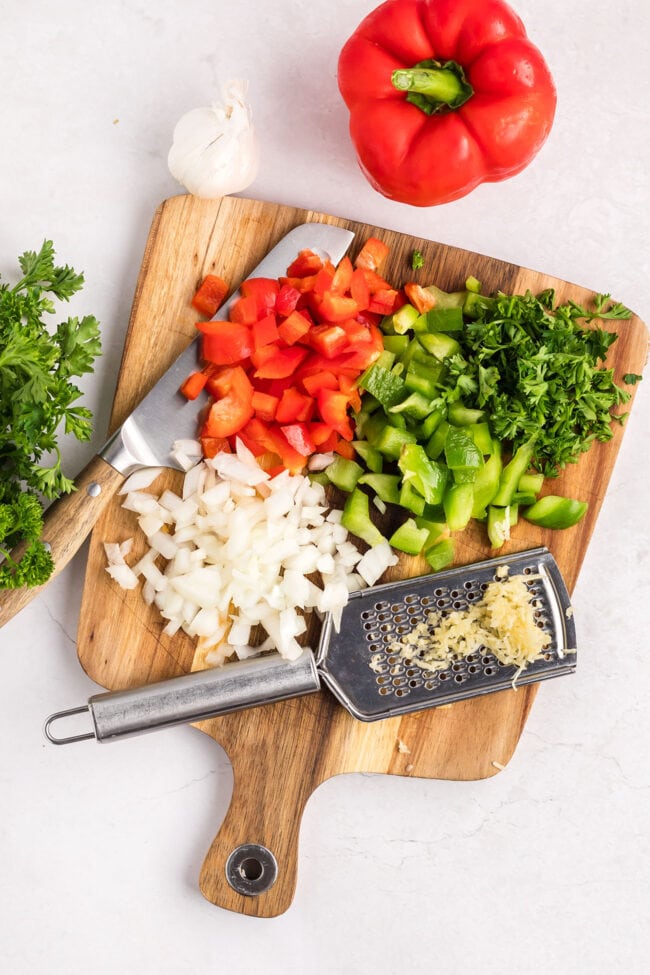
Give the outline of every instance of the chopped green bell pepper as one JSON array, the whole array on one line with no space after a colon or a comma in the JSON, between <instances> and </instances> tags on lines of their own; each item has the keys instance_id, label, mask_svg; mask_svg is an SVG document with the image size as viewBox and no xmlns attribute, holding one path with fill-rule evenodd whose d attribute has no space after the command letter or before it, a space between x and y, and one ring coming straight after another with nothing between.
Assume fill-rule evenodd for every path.
<instances>
[{"instance_id":1,"label":"chopped green bell pepper","mask_svg":"<svg viewBox=\"0 0 650 975\"><path fill-rule=\"evenodd\" d=\"M519 480L517 488L519 492L538 495L542 488L544 480L544 475L540 473L528 473L523 475Z\"/></svg>"},{"instance_id":2,"label":"chopped green bell pepper","mask_svg":"<svg viewBox=\"0 0 650 975\"><path fill-rule=\"evenodd\" d=\"M454 483L447 488L443 502L447 525L450 531L461 531L466 527L472 516L474 493L473 485L469 483Z\"/></svg>"},{"instance_id":3,"label":"chopped green bell pepper","mask_svg":"<svg viewBox=\"0 0 650 975\"><path fill-rule=\"evenodd\" d=\"M409 482L428 504L436 505L442 502L449 477L448 471L443 465L431 460L427 455L425 450L420 444L410 444L403 447L398 460L398 466L402 473L405 482Z\"/></svg>"},{"instance_id":4,"label":"chopped green bell pepper","mask_svg":"<svg viewBox=\"0 0 650 975\"><path fill-rule=\"evenodd\" d=\"M437 305L425 313L418 321L424 320L426 331L435 333L440 332L448 333L446 332L462 331L464 325L462 308L458 306L454 307L442 307Z\"/></svg>"},{"instance_id":5,"label":"chopped green bell pepper","mask_svg":"<svg viewBox=\"0 0 650 975\"><path fill-rule=\"evenodd\" d=\"M459 426L463 426L476 425L485 419L485 411L477 409L471 409L467 407L459 401L450 404L448 408L448 420L452 425Z\"/></svg>"},{"instance_id":6,"label":"chopped green bell pepper","mask_svg":"<svg viewBox=\"0 0 650 975\"><path fill-rule=\"evenodd\" d=\"M410 518L401 524L389 539L389 544L393 547L410 555L418 555L422 550L427 540L429 534L426 528L419 528L414 519Z\"/></svg>"},{"instance_id":7,"label":"chopped green bell pepper","mask_svg":"<svg viewBox=\"0 0 650 975\"><path fill-rule=\"evenodd\" d=\"M405 429L400 429L390 424L384 418L384 426L371 441L372 445L386 457L395 460L399 458L402 449L405 444L416 443L417 439L416 435ZM400 417L395 417L396 421Z\"/></svg>"},{"instance_id":8,"label":"chopped green bell pepper","mask_svg":"<svg viewBox=\"0 0 650 975\"><path fill-rule=\"evenodd\" d=\"M374 362L360 377L358 381L359 388L367 391L383 406L387 408L399 402L405 394L406 388L403 380L393 372Z\"/></svg>"},{"instance_id":9,"label":"chopped green bell pepper","mask_svg":"<svg viewBox=\"0 0 650 975\"><path fill-rule=\"evenodd\" d=\"M444 448L446 464L451 471L457 483L465 483L474 481L480 468L484 466L484 462L482 454L479 450L471 437L464 429L455 427L449 425Z\"/></svg>"},{"instance_id":10,"label":"chopped green bell pepper","mask_svg":"<svg viewBox=\"0 0 650 975\"><path fill-rule=\"evenodd\" d=\"M448 431L451 428L446 420L442 420L436 427L431 437L425 446L426 453L432 460L436 460L443 453Z\"/></svg>"},{"instance_id":11,"label":"chopped green bell pepper","mask_svg":"<svg viewBox=\"0 0 650 975\"><path fill-rule=\"evenodd\" d=\"M453 562L455 549L454 540L451 538L447 538L440 541L425 551L425 558L431 568L434 572L439 571Z\"/></svg>"},{"instance_id":12,"label":"chopped green bell pepper","mask_svg":"<svg viewBox=\"0 0 650 975\"><path fill-rule=\"evenodd\" d=\"M488 506L499 489L499 483L503 466L501 462L501 445L499 444L499 450L486 460L483 466L477 474L474 483L474 503L472 509L472 518L485 519Z\"/></svg>"},{"instance_id":13,"label":"chopped green bell pepper","mask_svg":"<svg viewBox=\"0 0 650 975\"><path fill-rule=\"evenodd\" d=\"M584 516L588 508L588 503L560 496L548 495L537 501L523 513L524 518L531 523L550 529L563 529L571 527L578 523Z\"/></svg>"},{"instance_id":14,"label":"chopped green bell pepper","mask_svg":"<svg viewBox=\"0 0 650 975\"><path fill-rule=\"evenodd\" d=\"M399 504L406 509L418 517L424 513L426 503L423 497L414 487L410 481L406 480L402 480L400 486Z\"/></svg>"},{"instance_id":15,"label":"chopped green bell pepper","mask_svg":"<svg viewBox=\"0 0 650 975\"><path fill-rule=\"evenodd\" d=\"M414 359L409 363L404 376L404 381L408 390L420 393L429 399L433 399L438 393L437 385L443 370L443 365L435 357L426 355L430 362L424 362Z\"/></svg>"},{"instance_id":16,"label":"chopped green bell pepper","mask_svg":"<svg viewBox=\"0 0 650 975\"><path fill-rule=\"evenodd\" d=\"M434 285L429 285L424 289L433 295L435 299L435 308L458 308L462 309L466 295L465 291L447 292Z\"/></svg>"},{"instance_id":17,"label":"chopped green bell pepper","mask_svg":"<svg viewBox=\"0 0 650 975\"><path fill-rule=\"evenodd\" d=\"M448 533L448 527L445 521L433 521L427 518L423 515L415 518L416 525L427 530L428 536L424 546L425 551L440 540L442 537Z\"/></svg>"},{"instance_id":18,"label":"chopped green bell pepper","mask_svg":"<svg viewBox=\"0 0 650 975\"><path fill-rule=\"evenodd\" d=\"M510 537L511 517L511 511L510 506L500 507L490 505L487 510L487 532L490 543L493 549L501 548Z\"/></svg>"},{"instance_id":19,"label":"chopped green bell pepper","mask_svg":"<svg viewBox=\"0 0 650 975\"><path fill-rule=\"evenodd\" d=\"M458 342L447 334L439 332L423 332L417 334L417 339L426 351L433 355L441 361L445 358L460 351L460 346Z\"/></svg>"},{"instance_id":20,"label":"chopped green bell pepper","mask_svg":"<svg viewBox=\"0 0 650 975\"><path fill-rule=\"evenodd\" d=\"M400 504L400 476L396 474L372 473L368 473L363 475L359 480L359 484L367 485L384 503Z\"/></svg>"},{"instance_id":21,"label":"chopped green bell pepper","mask_svg":"<svg viewBox=\"0 0 650 975\"><path fill-rule=\"evenodd\" d=\"M521 477L527 472L532 459L534 448L534 441L531 440L523 444L518 448L510 461L503 469L500 481L499 489L493 500L493 504L499 507L506 507L512 500L514 494L518 487Z\"/></svg>"},{"instance_id":22,"label":"chopped green bell pepper","mask_svg":"<svg viewBox=\"0 0 650 975\"><path fill-rule=\"evenodd\" d=\"M415 307L407 303L397 310L392 316L390 321L393 329L398 335L402 335L414 328L415 323L420 316L420 314Z\"/></svg>"},{"instance_id":23,"label":"chopped green bell pepper","mask_svg":"<svg viewBox=\"0 0 650 975\"><path fill-rule=\"evenodd\" d=\"M369 512L369 498L360 488L355 487L346 500L341 519L341 524L351 533L360 538L372 547L385 541L384 537L371 520Z\"/></svg>"},{"instance_id":24,"label":"chopped green bell pepper","mask_svg":"<svg viewBox=\"0 0 650 975\"><path fill-rule=\"evenodd\" d=\"M347 493L352 491L361 477L364 473L363 468L353 460L345 458L341 456L337 456L328 466L325 470L325 472L329 480L334 486Z\"/></svg>"},{"instance_id":25,"label":"chopped green bell pepper","mask_svg":"<svg viewBox=\"0 0 650 975\"><path fill-rule=\"evenodd\" d=\"M495 451L495 445L487 422L471 423L466 429L479 450L484 456L491 456Z\"/></svg>"},{"instance_id":26,"label":"chopped green bell pepper","mask_svg":"<svg viewBox=\"0 0 650 975\"><path fill-rule=\"evenodd\" d=\"M356 440L351 442L355 451L364 462L368 470L375 473L381 473L383 466L383 458L380 452L367 441L363 440Z\"/></svg>"},{"instance_id":27,"label":"chopped green bell pepper","mask_svg":"<svg viewBox=\"0 0 650 975\"><path fill-rule=\"evenodd\" d=\"M397 357L401 356L406 350L409 344L410 340L407 335L385 335L383 338L384 349L392 353Z\"/></svg>"},{"instance_id":28,"label":"chopped green bell pepper","mask_svg":"<svg viewBox=\"0 0 650 975\"><path fill-rule=\"evenodd\" d=\"M419 392L411 392L407 397L400 402L389 408L388 412L392 414L397 414L404 413L408 416L414 419L419 420L426 418L432 411L431 401Z\"/></svg>"},{"instance_id":29,"label":"chopped green bell pepper","mask_svg":"<svg viewBox=\"0 0 650 975\"><path fill-rule=\"evenodd\" d=\"M417 431L419 441L427 441L431 436L435 430L445 417L445 411L442 409L435 409L428 416L424 418Z\"/></svg>"}]
</instances>

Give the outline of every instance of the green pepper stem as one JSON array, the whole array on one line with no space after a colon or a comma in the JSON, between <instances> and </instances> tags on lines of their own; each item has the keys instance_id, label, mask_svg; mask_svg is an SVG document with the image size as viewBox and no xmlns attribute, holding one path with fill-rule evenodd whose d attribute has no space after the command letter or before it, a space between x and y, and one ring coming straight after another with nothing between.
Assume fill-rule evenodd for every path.
<instances>
[{"instance_id":1,"label":"green pepper stem","mask_svg":"<svg viewBox=\"0 0 650 975\"><path fill-rule=\"evenodd\" d=\"M452 60L441 64L433 60L428 60L407 69L396 69L391 76L392 85L399 91L407 94L407 99L429 114L459 107L472 96L473 90L466 79L462 67Z\"/></svg>"},{"instance_id":2,"label":"green pepper stem","mask_svg":"<svg viewBox=\"0 0 650 975\"><path fill-rule=\"evenodd\" d=\"M449 104L457 97L461 90L458 77L450 69L417 69L400 69L393 72L392 83L398 89L404 91L411 91L425 95L438 101Z\"/></svg>"}]
</instances>

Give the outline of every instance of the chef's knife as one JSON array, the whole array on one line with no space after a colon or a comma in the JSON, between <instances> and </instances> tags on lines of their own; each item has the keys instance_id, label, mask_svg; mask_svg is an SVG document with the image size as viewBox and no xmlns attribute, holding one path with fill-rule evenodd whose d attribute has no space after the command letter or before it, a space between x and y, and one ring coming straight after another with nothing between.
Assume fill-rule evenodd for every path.
<instances>
[{"instance_id":1,"label":"chef's knife","mask_svg":"<svg viewBox=\"0 0 650 975\"><path fill-rule=\"evenodd\" d=\"M130 474L139 469L150 467L180 467L171 454L174 440L196 437L198 411L196 402L189 402L179 392L180 384L198 367L198 337L175 361L75 480L75 491L54 503L46 512L43 539L50 547L54 563L53 578L64 568L77 551L110 501ZM354 237L353 232L337 226L315 222L300 225L288 232L247 277L280 277L302 248L324 253L335 264L344 256ZM6 591L0 599L0 626L7 622L41 591L41 586ZM236 292L216 313L214 319L226 319L231 305L238 296Z\"/></svg>"}]
</instances>

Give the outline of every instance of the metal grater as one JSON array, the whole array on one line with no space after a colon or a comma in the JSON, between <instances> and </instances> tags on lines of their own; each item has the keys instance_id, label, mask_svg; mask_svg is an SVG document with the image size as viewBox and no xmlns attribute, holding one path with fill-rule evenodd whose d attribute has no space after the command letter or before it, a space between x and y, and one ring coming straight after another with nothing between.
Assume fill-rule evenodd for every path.
<instances>
[{"instance_id":1,"label":"metal grater","mask_svg":"<svg viewBox=\"0 0 650 975\"><path fill-rule=\"evenodd\" d=\"M547 549L540 548L503 558L498 558L425 576L386 584L352 594L343 612L339 634L334 633L332 619L328 618L323 627L317 657L317 666L324 681L341 703L359 720L371 721L421 710L512 687L514 679L520 685L571 673L576 669L576 645L575 628L567 590L555 560ZM537 624L552 638L543 658L531 664L517 676L517 667L504 665L491 653L476 652L441 671L427 670L391 651L389 647L425 619L432 610L439 610L443 616L453 610L462 610L480 600L487 586L497 578L496 571L506 565L510 576L523 575L531 595Z\"/></svg>"},{"instance_id":2,"label":"metal grater","mask_svg":"<svg viewBox=\"0 0 650 975\"><path fill-rule=\"evenodd\" d=\"M92 738L106 741L284 700L321 689L321 678L344 707L359 720L373 721L414 712L497 691L524 684L574 672L576 665L575 628L568 593L555 559L545 547L406 580L400 580L353 593L342 614L340 630L337 634L330 614L325 617L316 656L307 648L295 663L271 654L137 688L95 695L84 706L55 713L46 720L45 735L56 745ZM543 657L520 673L514 666L503 666L491 653L476 652L441 671L428 670L390 651L391 644L426 619L432 609L444 613L464 609L481 598L488 584L499 578L498 570L506 566L510 576L523 576L532 598L536 622L552 639ZM61 718L88 712L93 721L93 730L61 738L54 735L50 726Z\"/></svg>"}]
</instances>

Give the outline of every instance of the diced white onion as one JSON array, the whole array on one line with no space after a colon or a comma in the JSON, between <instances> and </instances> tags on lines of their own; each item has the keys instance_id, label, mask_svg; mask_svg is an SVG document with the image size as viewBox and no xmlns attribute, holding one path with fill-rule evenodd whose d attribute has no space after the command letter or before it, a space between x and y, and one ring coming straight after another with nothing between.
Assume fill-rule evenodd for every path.
<instances>
[{"instance_id":1,"label":"diced white onion","mask_svg":"<svg viewBox=\"0 0 650 975\"><path fill-rule=\"evenodd\" d=\"M162 471L159 466L154 468L144 468L137 470L128 477L117 494L124 495L149 487Z\"/></svg>"},{"instance_id":2,"label":"diced white onion","mask_svg":"<svg viewBox=\"0 0 650 975\"><path fill-rule=\"evenodd\" d=\"M373 586L383 574L387 568L397 563L398 559L388 543L389 542L382 542L367 550L356 566L356 570L368 586Z\"/></svg>"},{"instance_id":3,"label":"diced white onion","mask_svg":"<svg viewBox=\"0 0 650 975\"><path fill-rule=\"evenodd\" d=\"M274 649L287 659L296 659L303 651L300 640L306 629L305 615L331 613L337 630L350 592L374 583L397 559L387 543L373 547L362 557L341 523L341 510L330 509L323 486L306 477L284 471L272 478L259 467L253 453L239 440L234 453L218 453L215 458L194 463L198 455L194 441L177 441L174 451L190 460L180 495L165 489L158 498L144 491L127 493L122 506L136 514L149 546L145 554L131 567L126 564L127 544L106 544L107 570L124 588L133 588L142 576L144 600L156 606L165 622L164 633L172 635L181 629L197 641L207 666L218 666L234 655L240 659ZM251 646L252 631L259 626L267 636L259 646Z\"/></svg>"},{"instance_id":4,"label":"diced white onion","mask_svg":"<svg viewBox=\"0 0 650 975\"><path fill-rule=\"evenodd\" d=\"M122 588L126 590L136 589L139 581L137 576L128 565L124 564L110 564L105 568L108 573L118 584Z\"/></svg>"}]
</instances>

